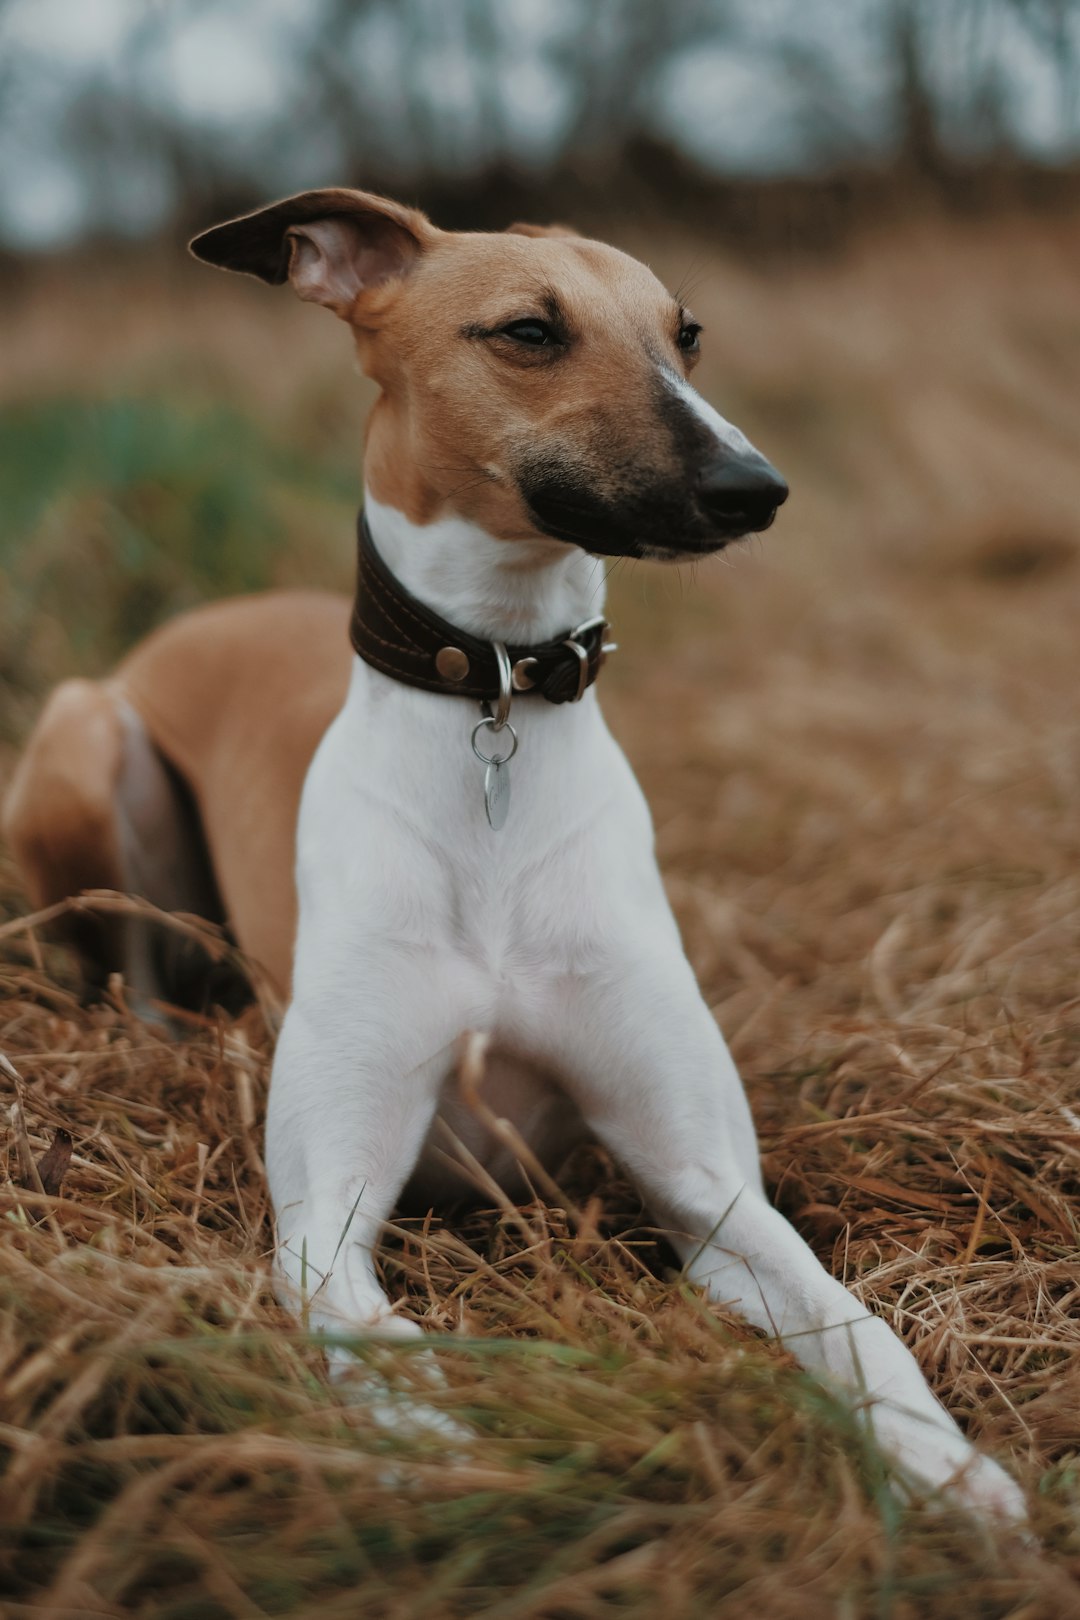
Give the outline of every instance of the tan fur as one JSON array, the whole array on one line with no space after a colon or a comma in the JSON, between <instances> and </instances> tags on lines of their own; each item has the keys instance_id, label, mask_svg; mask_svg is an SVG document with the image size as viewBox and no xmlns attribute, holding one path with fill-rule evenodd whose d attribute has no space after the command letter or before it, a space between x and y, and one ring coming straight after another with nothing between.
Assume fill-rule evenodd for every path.
<instances>
[{"instance_id":1,"label":"tan fur","mask_svg":"<svg viewBox=\"0 0 1080 1620\"><path fill-rule=\"evenodd\" d=\"M227 917L242 948L267 969L280 992L288 990L296 911L293 865L295 826L303 778L320 738L344 700L350 661L346 599L315 592L283 592L211 605L180 617L151 635L127 657L109 683L71 680L54 691L28 744L5 800L2 825L32 903L42 908L92 888L125 890L115 799L124 756L123 699L141 716L154 747L189 787L199 813ZM104 957L120 966L119 944L105 924L75 916L63 931L87 959Z\"/></svg>"},{"instance_id":2,"label":"tan fur","mask_svg":"<svg viewBox=\"0 0 1080 1620\"><path fill-rule=\"evenodd\" d=\"M3 833L20 866L33 905L45 908L75 892L71 886L76 876L83 878L80 887L114 887L120 864L113 817L113 793L122 758L122 732L114 705L101 687L87 680L68 680L53 692L15 773L3 809Z\"/></svg>"},{"instance_id":3,"label":"tan fur","mask_svg":"<svg viewBox=\"0 0 1080 1620\"><path fill-rule=\"evenodd\" d=\"M535 538L536 532L507 468L515 453L541 438L553 446L564 443L569 460L591 463L598 487L611 476L611 445L620 444L641 463L666 452L655 431L651 389L652 355L659 351L680 371L690 367L676 346L679 307L647 267L610 246L573 236L467 235L440 233L406 278L361 293L349 314L362 367L385 390L369 417L365 466L370 493L422 525L452 510L499 539ZM555 290L574 329L583 336L571 360L562 365L503 345L470 342L461 336L461 311L489 328L535 312L547 290Z\"/></svg>"},{"instance_id":4,"label":"tan fur","mask_svg":"<svg viewBox=\"0 0 1080 1620\"><path fill-rule=\"evenodd\" d=\"M295 827L303 779L318 742L345 698L351 655L347 633L349 604L342 598L318 592L277 592L208 606L170 622L141 643L119 667L114 682L142 718L157 748L190 786L201 818L225 912L241 947L267 968L279 990L287 991L297 908L293 878Z\"/></svg>"},{"instance_id":5,"label":"tan fur","mask_svg":"<svg viewBox=\"0 0 1080 1620\"><path fill-rule=\"evenodd\" d=\"M114 701L98 683L77 679L65 682L53 692L15 772L3 805L2 832L18 864L29 899L35 907L45 908L89 889L121 889L123 883L114 804L123 751L123 729ZM87 958L100 954L111 942L113 959L118 959L114 928L88 918L72 916L63 925L64 934Z\"/></svg>"},{"instance_id":6,"label":"tan fur","mask_svg":"<svg viewBox=\"0 0 1080 1620\"><path fill-rule=\"evenodd\" d=\"M506 228L507 234L514 234L532 238L549 236L562 237L579 237L580 233L570 226L562 223L553 223L546 225L541 225L524 222L515 222Z\"/></svg>"},{"instance_id":7,"label":"tan fur","mask_svg":"<svg viewBox=\"0 0 1080 1620\"><path fill-rule=\"evenodd\" d=\"M599 493L618 493L630 468L640 477L678 473L674 447L659 429L655 394L657 362L687 375L697 358L677 343L685 311L646 266L609 245L576 236L568 227L518 224L499 234L440 231L420 212L366 192L330 188L289 198L205 232L192 243L193 253L211 263L275 283L288 279L300 297L329 307L352 327L362 368L383 391L368 422L365 476L370 493L420 525L452 512L501 540L535 539L538 531L511 469L538 443ZM563 352L529 350L497 331L513 320L542 318L553 299L564 318L569 341Z\"/></svg>"}]
</instances>

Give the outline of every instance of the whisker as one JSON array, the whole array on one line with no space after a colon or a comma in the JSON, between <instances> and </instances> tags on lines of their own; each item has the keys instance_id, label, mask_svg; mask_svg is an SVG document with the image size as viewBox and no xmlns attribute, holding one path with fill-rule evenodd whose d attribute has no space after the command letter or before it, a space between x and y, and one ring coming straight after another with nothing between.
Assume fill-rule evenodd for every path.
<instances>
[{"instance_id":1,"label":"whisker","mask_svg":"<svg viewBox=\"0 0 1080 1620\"><path fill-rule=\"evenodd\" d=\"M459 484L446 491L446 497L451 498L469 489L474 488L490 480L489 475L482 474L465 479Z\"/></svg>"},{"instance_id":2,"label":"whisker","mask_svg":"<svg viewBox=\"0 0 1080 1620\"><path fill-rule=\"evenodd\" d=\"M707 265L705 255L697 254L691 260L678 285L673 294L675 301L681 304L687 302L700 284Z\"/></svg>"}]
</instances>

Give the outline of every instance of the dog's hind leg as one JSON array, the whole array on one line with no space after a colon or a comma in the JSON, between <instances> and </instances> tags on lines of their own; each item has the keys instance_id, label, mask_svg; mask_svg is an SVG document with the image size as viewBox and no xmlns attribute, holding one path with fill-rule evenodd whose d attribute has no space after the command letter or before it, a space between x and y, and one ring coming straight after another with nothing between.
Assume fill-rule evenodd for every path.
<instances>
[{"instance_id":1,"label":"dog's hind leg","mask_svg":"<svg viewBox=\"0 0 1080 1620\"><path fill-rule=\"evenodd\" d=\"M4 802L2 828L33 908L47 908L90 889L123 890L124 878L114 796L123 761L124 730L113 697L99 684L78 678L61 684L51 695L17 767ZM76 950L88 989L102 989L111 972L123 970L123 921L86 912L73 912L64 917L57 931Z\"/></svg>"},{"instance_id":2,"label":"dog's hind leg","mask_svg":"<svg viewBox=\"0 0 1080 1620\"><path fill-rule=\"evenodd\" d=\"M4 804L3 828L32 904L43 908L97 888L141 895L163 910L182 910L217 919L220 909L197 821L183 786L153 744L140 717L115 690L87 680L69 680L53 692L20 762ZM138 1011L160 1018L152 1003L174 997L183 957L163 928L137 916L121 917L79 909L63 917L58 931L77 952L88 991L104 990L112 973L122 973Z\"/></svg>"}]
</instances>

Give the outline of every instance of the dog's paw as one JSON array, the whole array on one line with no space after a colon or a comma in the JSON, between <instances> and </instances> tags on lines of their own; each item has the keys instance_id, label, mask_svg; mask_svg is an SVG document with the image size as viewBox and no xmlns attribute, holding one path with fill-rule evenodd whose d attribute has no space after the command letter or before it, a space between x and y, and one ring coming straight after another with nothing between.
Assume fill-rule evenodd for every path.
<instances>
[{"instance_id":1,"label":"dog's paw","mask_svg":"<svg viewBox=\"0 0 1080 1620\"><path fill-rule=\"evenodd\" d=\"M881 1405L873 1411L873 1428L880 1447L898 1466L900 1479L908 1488L911 1495L961 1507L999 1525L1014 1527L1023 1533L1028 1521L1026 1500L1021 1489L997 1463L979 1453L957 1428Z\"/></svg>"},{"instance_id":2,"label":"dog's paw","mask_svg":"<svg viewBox=\"0 0 1080 1620\"><path fill-rule=\"evenodd\" d=\"M971 1459L942 1486L943 1495L963 1507L1002 1526L1016 1529L1026 1541L1032 1539L1028 1526L1028 1510L1024 1493L1006 1471L988 1457L973 1453Z\"/></svg>"},{"instance_id":3,"label":"dog's paw","mask_svg":"<svg viewBox=\"0 0 1080 1620\"><path fill-rule=\"evenodd\" d=\"M362 1405L374 1424L383 1434L413 1445L428 1437L452 1446L458 1455L474 1437L471 1430L432 1402L424 1399L422 1391L426 1388L435 1398L446 1389L445 1378L430 1349L413 1352L408 1356L409 1381L393 1377L391 1367L379 1364L379 1358L370 1361L339 1345L327 1346L328 1371L332 1382L348 1405ZM380 1322L371 1339L385 1344L424 1336L417 1324L391 1316Z\"/></svg>"}]
</instances>

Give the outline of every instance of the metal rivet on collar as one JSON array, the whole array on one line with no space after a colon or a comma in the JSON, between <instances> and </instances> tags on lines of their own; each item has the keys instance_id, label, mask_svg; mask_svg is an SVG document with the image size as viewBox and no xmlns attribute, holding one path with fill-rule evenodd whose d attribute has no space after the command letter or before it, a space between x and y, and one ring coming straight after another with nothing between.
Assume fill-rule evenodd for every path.
<instances>
[{"instance_id":1,"label":"metal rivet on collar","mask_svg":"<svg viewBox=\"0 0 1080 1620\"><path fill-rule=\"evenodd\" d=\"M458 683L466 678L470 670L470 661L465 652L455 646L443 646L436 655L435 662L438 673L445 680Z\"/></svg>"}]
</instances>

